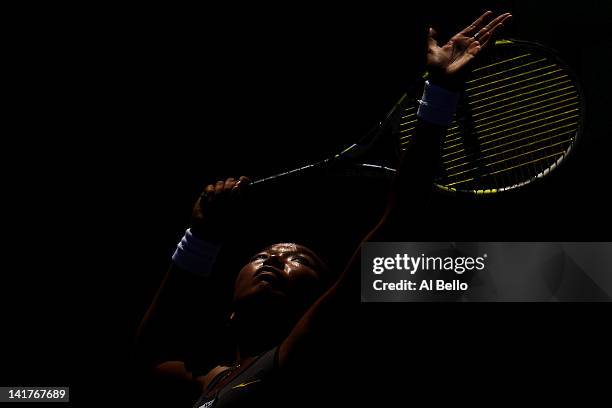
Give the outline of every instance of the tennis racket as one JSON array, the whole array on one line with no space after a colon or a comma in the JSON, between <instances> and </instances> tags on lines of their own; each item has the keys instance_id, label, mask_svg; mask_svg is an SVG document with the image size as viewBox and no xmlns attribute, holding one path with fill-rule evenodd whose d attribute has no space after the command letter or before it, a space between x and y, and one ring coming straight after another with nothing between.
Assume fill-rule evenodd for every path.
<instances>
[{"instance_id":1,"label":"tennis racket","mask_svg":"<svg viewBox=\"0 0 612 408\"><path fill-rule=\"evenodd\" d=\"M540 44L518 40L498 40L494 45L480 55L466 81L466 88L460 99L454 119L442 139L441 164L435 183L437 189L445 192L480 196L512 190L531 183L548 175L565 161L577 142L583 129L584 101L581 88L574 74L554 51ZM418 99L422 93L426 75L414 87L402 96L385 117L364 138L332 155L309 165L253 181L257 184L317 169L342 169L349 174L359 172L363 175L388 177L395 173L399 157L408 146L415 133ZM373 158L372 152L380 149L381 144L385 151L384 155Z\"/></svg>"}]
</instances>

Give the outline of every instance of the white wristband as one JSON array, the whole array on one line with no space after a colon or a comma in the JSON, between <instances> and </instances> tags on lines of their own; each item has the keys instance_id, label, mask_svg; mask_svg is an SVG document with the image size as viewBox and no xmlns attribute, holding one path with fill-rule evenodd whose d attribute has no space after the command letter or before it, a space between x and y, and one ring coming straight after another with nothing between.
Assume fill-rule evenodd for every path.
<instances>
[{"instance_id":1,"label":"white wristband","mask_svg":"<svg viewBox=\"0 0 612 408\"><path fill-rule=\"evenodd\" d=\"M217 256L220 250L221 246L202 240L194 236L188 228L186 233L177 246L177 248L172 257L172 261L179 267L184 270L205 277L209 276L211 272Z\"/></svg>"},{"instance_id":2,"label":"white wristband","mask_svg":"<svg viewBox=\"0 0 612 408\"><path fill-rule=\"evenodd\" d=\"M416 115L421 119L427 122L442 126L448 126L451 122L455 113L460 94L457 92L453 92L438 86L432 84L426 80L422 98L419 102L419 107Z\"/></svg>"}]
</instances>

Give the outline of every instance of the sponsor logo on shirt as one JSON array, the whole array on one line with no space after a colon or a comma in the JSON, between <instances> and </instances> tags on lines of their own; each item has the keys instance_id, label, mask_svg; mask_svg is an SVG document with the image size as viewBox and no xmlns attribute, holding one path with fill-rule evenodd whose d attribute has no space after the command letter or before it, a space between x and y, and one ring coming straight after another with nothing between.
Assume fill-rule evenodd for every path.
<instances>
[{"instance_id":1,"label":"sponsor logo on shirt","mask_svg":"<svg viewBox=\"0 0 612 408\"><path fill-rule=\"evenodd\" d=\"M261 382L261 379L257 379L250 381L239 384L231 388L233 389L242 388L255 383Z\"/></svg>"},{"instance_id":2,"label":"sponsor logo on shirt","mask_svg":"<svg viewBox=\"0 0 612 408\"><path fill-rule=\"evenodd\" d=\"M214 399L209 401L204 403L204 404L199 406L198 408L211 408L213 405L216 399Z\"/></svg>"}]
</instances>

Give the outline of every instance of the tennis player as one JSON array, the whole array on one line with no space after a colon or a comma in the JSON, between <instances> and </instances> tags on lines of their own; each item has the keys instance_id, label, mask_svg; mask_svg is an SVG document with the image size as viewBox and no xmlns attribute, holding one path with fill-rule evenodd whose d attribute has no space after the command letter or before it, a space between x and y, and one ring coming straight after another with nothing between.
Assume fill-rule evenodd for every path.
<instances>
[{"instance_id":1,"label":"tennis player","mask_svg":"<svg viewBox=\"0 0 612 408\"><path fill-rule=\"evenodd\" d=\"M341 351L340 341L343 337L343 317L359 292L360 247L342 272L334 273L317 253L303 245L288 242L271 245L254 254L238 273L234 286L230 311L217 305L224 289L219 286L224 280L211 276L213 264L228 235L238 233L230 220L240 209L241 197L249 187L249 178L221 180L206 187L194 206L192 223L174 253L172 265L139 330L138 343L142 359L158 375L186 385L185 393L197 398L194 407L292 406L309 405L321 397L317 390L323 379L333 377ZM438 44L435 31L430 27L428 35L427 67L430 74L418 110L417 132L402 160L384 215L363 241L385 241L391 225L403 225L402 208L427 205L439 157L440 141L454 114L464 76L470 64L489 43L496 32L512 18L508 12L495 17L489 10L443 45ZM184 342L190 342L190 330L198 331L199 352L197 358L180 353Z\"/></svg>"}]
</instances>

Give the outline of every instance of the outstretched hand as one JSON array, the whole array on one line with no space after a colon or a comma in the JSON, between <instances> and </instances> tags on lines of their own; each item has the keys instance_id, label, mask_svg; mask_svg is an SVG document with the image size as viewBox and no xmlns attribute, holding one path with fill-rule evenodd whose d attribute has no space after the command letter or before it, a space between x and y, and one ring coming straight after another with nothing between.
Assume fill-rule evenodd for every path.
<instances>
[{"instance_id":1,"label":"outstretched hand","mask_svg":"<svg viewBox=\"0 0 612 408\"><path fill-rule=\"evenodd\" d=\"M471 24L455 35L443 46L439 46L436 37L436 33L433 28L429 28L428 38L427 67L433 80L443 85L453 87L462 81L462 75L466 73L466 68L482 49L488 45L496 31L503 27L513 16L509 13L504 13L491 20L493 12L487 11Z\"/></svg>"}]
</instances>

